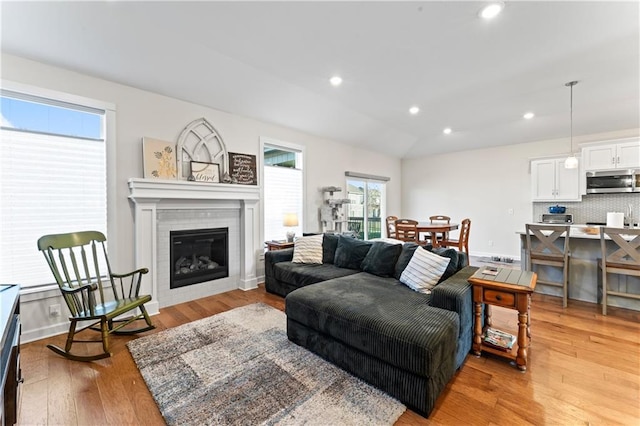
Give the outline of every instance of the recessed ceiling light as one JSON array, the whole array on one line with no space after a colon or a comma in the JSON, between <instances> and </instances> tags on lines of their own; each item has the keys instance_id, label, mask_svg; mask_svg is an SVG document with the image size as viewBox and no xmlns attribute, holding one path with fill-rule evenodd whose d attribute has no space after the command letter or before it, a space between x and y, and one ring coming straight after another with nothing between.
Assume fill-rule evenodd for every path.
<instances>
[{"instance_id":1,"label":"recessed ceiling light","mask_svg":"<svg viewBox=\"0 0 640 426\"><path fill-rule=\"evenodd\" d=\"M528 120L529 119L531 119L536 115L532 112L528 112L524 114L523 117Z\"/></svg>"},{"instance_id":2,"label":"recessed ceiling light","mask_svg":"<svg viewBox=\"0 0 640 426\"><path fill-rule=\"evenodd\" d=\"M445 128L443 131L443 133L448 135L449 134L453 131L452 130L451 128Z\"/></svg>"},{"instance_id":3,"label":"recessed ceiling light","mask_svg":"<svg viewBox=\"0 0 640 426\"><path fill-rule=\"evenodd\" d=\"M504 2L494 2L487 5L479 12L479 16L485 19L491 19L500 14L504 7Z\"/></svg>"},{"instance_id":4,"label":"recessed ceiling light","mask_svg":"<svg viewBox=\"0 0 640 426\"><path fill-rule=\"evenodd\" d=\"M329 81L330 81L331 85L335 86L339 86L342 82L343 81L341 77L339 76L334 76L332 77L331 77Z\"/></svg>"},{"instance_id":5,"label":"recessed ceiling light","mask_svg":"<svg viewBox=\"0 0 640 426\"><path fill-rule=\"evenodd\" d=\"M420 108L416 106L412 106L409 110L409 113L413 115L419 114Z\"/></svg>"}]
</instances>

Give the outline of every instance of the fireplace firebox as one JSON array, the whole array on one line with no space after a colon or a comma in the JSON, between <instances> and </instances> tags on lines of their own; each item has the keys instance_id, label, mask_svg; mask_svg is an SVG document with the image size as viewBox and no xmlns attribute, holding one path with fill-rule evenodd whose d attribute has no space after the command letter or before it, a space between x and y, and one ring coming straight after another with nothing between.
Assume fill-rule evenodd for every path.
<instances>
[{"instance_id":1,"label":"fireplace firebox","mask_svg":"<svg viewBox=\"0 0 640 426\"><path fill-rule=\"evenodd\" d=\"M228 277L228 228L215 228L213 229L201 229L170 232L170 285L171 289L223 278Z\"/></svg>"}]
</instances>

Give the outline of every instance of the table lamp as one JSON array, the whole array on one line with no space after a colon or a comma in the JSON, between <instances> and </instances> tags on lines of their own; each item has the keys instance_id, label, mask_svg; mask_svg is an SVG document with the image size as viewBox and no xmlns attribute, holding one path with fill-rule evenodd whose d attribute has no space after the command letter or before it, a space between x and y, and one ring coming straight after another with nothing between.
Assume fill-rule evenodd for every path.
<instances>
[{"instance_id":1,"label":"table lamp","mask_svg":"<svg viewBox=\"0 0 640 426\"><path fill-rule=\"evenodd\" d=\"M296 213L286 213L284 216L283 222L283 226L288 227L297 227L299 223L298 218ZM287 241L289 242L293 242L295 235L295 231L291 230L289 230L286 235L287 237Z\"/></svg>"}]
</instances>

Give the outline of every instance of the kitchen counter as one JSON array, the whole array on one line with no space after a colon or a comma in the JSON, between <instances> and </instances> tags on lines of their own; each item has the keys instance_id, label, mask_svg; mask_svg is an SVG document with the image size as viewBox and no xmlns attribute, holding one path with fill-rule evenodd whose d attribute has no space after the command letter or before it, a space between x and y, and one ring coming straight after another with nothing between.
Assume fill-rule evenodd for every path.
<instances>
[{"instance_id":1,"label":"kitchen counter","mask_svg":"<svg viewBox=\"0 0 640 426\"><path fill-rule=\"evenodd\" d=\"M575 238L600 240L600 233L599 229L603 226L599 225L573 224L571 223L570 238ZM517 234L524 235L526 234L525 230L521 230L516 232ZM626 236L623 235L624 238L629 241L634 237L630 235ZM552 225L556 225L561 226L560 224L549 224ZM610 237L605 236L606 240ZM596 232L594 233L588 233L590 232Z\"/></svg>"},{"instance_id":2,"label":"kitchen counter","mask_svg":"<svg viewBox=\"0 0 640 426\"><path fill-rule=\"evenodd\" d=\"M572 224L570 234L570 250L571 254L569 276L569 299L580 300L595 303L599 303L601 291L601 278L597 263L598 259L602 257L599 231L600 225ZM608 278L610 288L615 289L621 288L634 293L640 294L640 277L622 276L612 273ZM621 298L610 296L609 301L611 306L616 306L640 311L640 300ZM552 280L561 280L561 269L541 266L536 269L540 276L545 276ZM521 241L521 250L522 268L526 270L526 233L524 229L517 232ZM553 295L561 297L562 288L540 285L536 287L536 292ZM617 245L611 241L607 241L607 250L613 251ZM564 242L562 237L555 241L559 248ZM634 236L628 235L626 239L630 241ZM595 234L587 234L591 228Z\"/></svg>"}]
</instances>

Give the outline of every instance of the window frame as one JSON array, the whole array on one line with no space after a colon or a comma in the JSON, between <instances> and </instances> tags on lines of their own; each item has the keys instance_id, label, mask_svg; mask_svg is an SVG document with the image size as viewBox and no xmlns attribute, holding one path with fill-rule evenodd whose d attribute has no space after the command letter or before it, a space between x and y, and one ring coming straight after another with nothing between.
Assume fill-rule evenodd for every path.
<instances>
[{"instance_id":1,"label":"window frame","mask_svg":"<svg viewBox=\"0 0 640 426\"><path fill-rule=\"evenodd\" d=\"M105 115L103 126L106 161L106 204L107 208L106 217L107 234L110 247L118 247L117 220L117 189L116 185L117 179L115 167L116 161L116 108L115 104L81 96L8 80L0 79L0 87L6 90L36 97L45 98L88 107L103 110ZM57 289L57 284L52 284L35 285L21 288L21 294L25 294ZM113 269L117 270L118 260L116 256L111 259Z\"/></svg>"},{"instance_id":2,"label":"window frame","mask_svg":"<svg viewBox=\"0 0 640 426\"><path fill-rule=\"evenodd\" d=\"M259 160L260 164L259 171L259 176L261 184L260 189L260 222L261 220L260 233L261 241L265 241L265 217L266 213L265 208L265 200L264 193L265 189L264 178L264 170L265 166L264 153L265 146L269 147L280 148L285 150L299 152L302 157L301 163L302 163L301 171L302 179L302 213L299 219L303 233L307 227L306 214L307 192L306 183L307 179L306 154L306 147L299 144L283 141L268 137L261 136L259 139L260 145L260 151Z\"/></svg>"}]
</instances>

